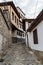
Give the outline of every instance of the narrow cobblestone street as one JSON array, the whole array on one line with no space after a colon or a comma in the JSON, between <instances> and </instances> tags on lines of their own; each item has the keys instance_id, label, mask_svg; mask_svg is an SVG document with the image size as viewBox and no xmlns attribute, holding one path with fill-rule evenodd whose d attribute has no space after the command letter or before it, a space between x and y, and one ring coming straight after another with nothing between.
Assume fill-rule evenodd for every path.
<instances>
[{"instance_id":1,"label":"narrow cobblestone street","mask_svg":"<svg viewBox=\"0 0 43 65\"><path fill-rule=\"evenodd\" d=\"M5 61L1 63L0 61L0 65L42 65L40 61L37 60L37 58L31 50L28 50L30 49L26 47L25 44L22 44L18 43L20 44L15 43L17 44L12 44L11 49L10 47L7 51L9 52L5 55L4 60Z\"/></svg>"}]
</instances>

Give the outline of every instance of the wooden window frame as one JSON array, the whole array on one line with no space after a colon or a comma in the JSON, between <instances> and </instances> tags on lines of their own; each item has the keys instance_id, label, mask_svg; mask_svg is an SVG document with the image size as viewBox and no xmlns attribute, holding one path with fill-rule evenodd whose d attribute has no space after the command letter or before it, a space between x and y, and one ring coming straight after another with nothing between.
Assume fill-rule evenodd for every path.
<instances>
[{"instance_id":1,"label":"wooden window frame","mask_svg":"<svg viewBox=\"0 0 43 65\"><path fill-rule=\"evenodd\" d=\"M16 22L16 15L15 17L15 24Z\"/></svg>"},{"instance_id":2,"label":"wooden window frame","mask_svg":"<svg viewBox=\"0 0 43 65\"><path fill-rule=\"evenodd\" d=\"M17 20L17 26L18 24L18 18Z\"/></svg>"},{"instance_id":3,"label":"wooden window frame","mask_svg":"<svg viewBox=\"0 0 43 65\"><path fill-rule=\"evenodd\" d=\"M12 20L14 20L14 13L12 11Z\"/></svg>"},{"instance_id":4,"label":"wooden window frame","mask_svg":"<svg viewBox=\"0 0 43 65\"><path fill-rule=\"evenodd\" d=\"M36 28L33 32L33 38L34 44L38 44L38 39L37 30Z\"/></svg>"}]
</instances>

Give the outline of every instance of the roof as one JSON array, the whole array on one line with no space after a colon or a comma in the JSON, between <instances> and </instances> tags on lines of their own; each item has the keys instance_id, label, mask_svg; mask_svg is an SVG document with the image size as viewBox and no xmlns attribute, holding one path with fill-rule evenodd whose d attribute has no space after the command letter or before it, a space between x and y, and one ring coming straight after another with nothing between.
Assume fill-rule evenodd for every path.
<instances>
[{"instance_id":1,"label":"roof","mask_svg":"<svg viewBox=\"0 0 43 65\"><path fill-rule=\"evenodd\" d=\"M10 27L9 27L5 18L1 9L0 10L0 11L3 17L8 28L10 31Z\"/></svg>"},{"instance_id":2,"label":"roof","mask_svg":"<svg viewBox=\"0 0 43 65\"><path fill-rule=\"evenodd\" d=\"M16 7L22 12L25 16L25 14L21 9L20 7Z\"/></svg>"},{"instance_id":3,"label":"roof","mask_svg":"<svg viewBox=\"0 0 43 65\"><path fill-rule=\"evenodd\" d=\"M24 22L29 22L30 23L35 19L23 19Z\"/></svg>"},{"instance_id":4,"label":"roof","mask_svg":"<svg viewBox=\"0 0 43 65\"><path fill-rule=\"evenodd\" d=\"M31 24L27 31L31 32L41 21L42 19L43 21L43 9L39 14L36 19L35 18L32 24Z\"/></svg>"},{"instance_id":5,"label":"roof","mask_svg":"<svg viewBox=\"0 0 43 65\"><path fill-rule=\"evenodd\" d=\"M20 19L20 15L13 2L14 1L10 1L8 2L4 2L0 3L0 6L6 6L4 5L8 6L6 5L11 5L14 10Z\"/></svg>"}]
</instances>

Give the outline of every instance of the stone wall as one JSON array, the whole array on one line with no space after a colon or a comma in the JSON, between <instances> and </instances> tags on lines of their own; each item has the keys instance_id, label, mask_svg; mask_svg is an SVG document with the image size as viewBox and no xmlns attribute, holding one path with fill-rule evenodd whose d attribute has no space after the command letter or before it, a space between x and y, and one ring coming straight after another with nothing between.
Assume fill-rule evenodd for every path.
<instances>
[{"instance_id":1,"label":"stone wall","mask_svg":"<svg viewBox=\"0 0 43 65\"><path fill-rule=\"evenodd\" d=\"M3 51L4 54L8 48L11 44L11 37L10 30L8 28L2 15L0 11L0 55Z\"/></svg>"}]
</instances>

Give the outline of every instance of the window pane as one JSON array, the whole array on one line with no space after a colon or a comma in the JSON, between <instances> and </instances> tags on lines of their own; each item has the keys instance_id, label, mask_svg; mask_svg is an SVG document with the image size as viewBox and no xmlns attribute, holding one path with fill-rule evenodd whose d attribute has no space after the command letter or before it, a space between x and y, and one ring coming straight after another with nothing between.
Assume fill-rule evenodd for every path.
<instances>
[{"instance_id":1,"label":"window pane","mask_svg":"<svg viewBox=\"0 0 43 65\"><path fill-rule=\"evenodd\" d=\"M12 11L12 20L14 20L14 13Z\"/></svg>"},{"instance_id":2,"label":"window pane","mask_svg":"<svg viewBox=\"0 0 43 65\"><path fill-rule=\"evenodd\" d=\"M15 17L15 24L16 22L16 15Z\"/></svg>"},{"instance_id":3,"label":"window pane","mask_svg":"<svg viewBox=\"0 0 43 65\"><path fill-rule=\"evenodd\" d=\"M18 18L17 20L17 26L18 24Z\"/></svg>"},{"instance_id":4,"label":"window pane","mask_svg":"<svg viewBox=\"0 0 43 65\"><path fill-rule=\"evenodd\" d=\"M37 34L37 30L36 28L33 32L33 34L34 44L38 44L38 39Z\"/></svg>"}]
</instances>

